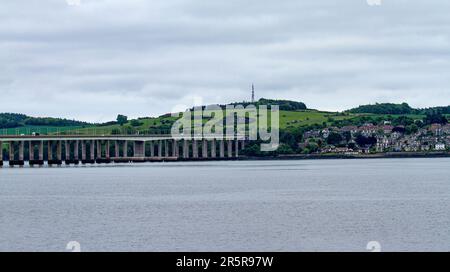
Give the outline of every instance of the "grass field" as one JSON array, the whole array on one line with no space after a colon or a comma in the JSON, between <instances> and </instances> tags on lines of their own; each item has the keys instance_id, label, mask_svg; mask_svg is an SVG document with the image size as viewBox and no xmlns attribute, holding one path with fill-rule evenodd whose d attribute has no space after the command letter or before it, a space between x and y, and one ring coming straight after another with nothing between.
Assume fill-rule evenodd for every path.
<instances>
[{"instance_id":1,"label":"grass field","mask_svg":"<svg viewBox=\"0 0 450 272\"><path fill-rule=\"evenodd\" d=\"M47 127L31 126L9 129L0 129L0 135L29 135L34 132L41 134L61 134L92 135L110 135L114 133L119 134L160 134L169 133L172 125L178 118L167 115L155 118L146 118L136 120L131 120L123 126L118 125L79 127ZM326 112L314 110L303 110L301 111L280 111L280 129L293 129L309 125L327 123L329 126L333 120L335 121L349 119L355 119L364 116L373 117L381 119L389 119L389 115L363 114L345 114L333 112ZM417 115L404 115L413 119L421 119L425 116ZM203 123L207 123L208 119L203 119Z\"/></svg>"},{"instance_id":2,"label":"grass field","mask_svg":"<svg viewBox=\"0 0 450 272\"><path fill-rule=\"evenodd\" d=\"M40 126L24 126L26 127L14 128L4 129L0 129L0 135L30 135L33 133L38 133L43 135L50 134L57 134L75 130L80 128L82 127L60 127Z\"/></svg>"}]
</instances>

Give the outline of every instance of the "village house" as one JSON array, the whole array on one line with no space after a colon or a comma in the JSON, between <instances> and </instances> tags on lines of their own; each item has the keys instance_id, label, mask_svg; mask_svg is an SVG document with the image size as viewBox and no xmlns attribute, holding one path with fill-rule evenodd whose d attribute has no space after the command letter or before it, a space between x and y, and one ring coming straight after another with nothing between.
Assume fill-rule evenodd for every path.
<instances>
[{"instance_id":1,"label":"village house","mask_svg":"<svg viewBox=\"0 0 450 272\"><path fill-rule=\"evenodd\" d=\"M340 133L343 139L339 146L330 145L324 144L320 150L321 153L351 154L356 152L363 153L370 153L372 150L379 153L392 151L397 152L416 152L443 151L447 150L450 145L450 124L445 125L433 124L427 127L421 128L415 133L406 135L404 126L399 126L395 127L389 123L379 126L367 123L359 127L355 126L345 126L341 128L334 127L330 127L319 130L314 130L308 131L303 134L304 138L304 143L299 146L306 147L309 143L310 139L316 139L320 138L327 139L331 132L335 132ZM375 145L359 146L355 140L359 132L362 136L369 137L375 136L376 140ZM351 137L347 142L343 134L350 131Z\"/></svg>"},{"instance_id":2,"label":"village house","mask_svg":"<svg viewBox=\"0 0 450 272\"><path fill-rule=\"evenodd\" d=\"M378 129L378 127L370 123L366 124L365 124L359 128L359 133L360 131L362 135L368 137L372 135L377 133Z\"/></svg>"},{"instance_id":3,"label":"village house","mask_svg":"<svg viewBox=\"0 0 450 272\"><path fill-rule=\"evenodd\" d=\"M439 143L435 144L435 150L438 151L445 151L446 149L446 145L443 143Z\"/></svg>"},{"instance_id":4,"label":"village house","mask_svg":"<svg viewBox=\"0 0 450 272\"><path fill-rule=\"evenodd\" d=\"M434 135L438 136L442 136L443 132L442 125L440 124L433 124L430 126L430 130Z\"/></svg>"}]
</instances>

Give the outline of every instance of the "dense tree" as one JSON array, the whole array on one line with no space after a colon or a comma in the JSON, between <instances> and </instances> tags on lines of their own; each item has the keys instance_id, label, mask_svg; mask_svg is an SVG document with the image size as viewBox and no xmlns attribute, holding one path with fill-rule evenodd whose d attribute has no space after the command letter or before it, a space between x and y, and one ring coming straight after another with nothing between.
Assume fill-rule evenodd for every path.
<instances>
[{"instance_id":1,"label":"dense tree","mask_svg":"<svg viewBox=\"0 0 450 272\"><path fill-rule=\"evenodd\" d=\"M376 144L377 143L377 139L375 137L371 136L370 137L364 136L360 134L358 134L355 140L358 145L362 147L368 146L372 146Z\"/></svg>"},{"instance_id":2,"label":"dense tree","mask_svg":"<svg viewBox=\"0 0 450 272\"><path fill-rule=\"evenodd\" d=\"M331 145L336 145L340 144L343 140L343 138L340 134L335 132L331 132L328 137L327 139L327 143Z\"/></svg>"},{"instance_id":3,"label":"dense tree","mask_svg":"<svg viewBox=\"0 0 450 272\"><path fill-rule=\"evenodd\" d=\"M287 100L278 100L261 98L261 99L254 103L246 102L233 103L230 105L242 105L245 107L251 104L254 104L255 106L266 105L270 106L273 105L278 105L280 110L287 111L306 110L307 106L302 102L293 101ZM222 105L222 108L225 108L225 105Z\"/></svg>"},{"instance_id":4,"label":"dense tree","mask_svg":"<svg viewBox=\"0 0 450 272\"><path fill-rule=\"evenodd\" d=\"M76 126L85 126L89 123L72 120L57 118L44 118L40 117L36 118L27 116L22 114L6 113L0 113L0 128L16 128L26 126L51 126L55 127Z\"/></svg>"},{"instance_id":5,"label":"dense tree","mask_svg":"<svg viewBox=\"0 0 450 272\"><path fill-rule=\"evenodd\" d=\"M419 129L419 128L416 124L412 124L407 126L406 125L405 131L406 129L406 134L410 135L411 134L417 133Z\"/></svg>"},{"instance_id":6,"label":"dense tree","mask_svg":"<svg viewBox=\"0 0 450 272\"><path fill-rule=\"evenodd\" d=\"M394 127L392 131L395 132L404 134L405 132L406 134L406 128L402 126L397 126L395 127Z\"/></svg>"},{"instance_id":7,"label":"dense tree","mask_svg":"<svg viewBox=\"0 0 450 272\"><path fill-rule=\"evenodd\" d=\"M448 122L447 118L443 115L435 112L433 113L428 113L424 121L427 124L431 124L435 123L442 124L447 124Z\"/></svg>"},{"instance_id":8,"label":"dense tree","mask_svg":"<svg viewBox=\"0 0 450 272\"><path fill-rule=\"evenodd\" d=\"M376 103L378 104L370 105L363 105L353 109L352 109L347 112L354 113L362 113L383 114L410 114L414 113L414 109L410 107L407 103L398 104L388 103L381 103L383 104Z\"/></svg>"},{"instance_id":9,"label":"dense tree","mask_svg":"<svg viewBox=\"0 0 450 272\"><path fill-rule=\"evenodd\" d=\"M138 127L144 124L138 120L134 119L136 120L131 120L130 124L132 124L130 125L134 127Z\"/></svg>"},{"instance_id":10,"label":"dense tree","mask_svg":"<svg viewBox=\"0 0 450 272\"><path fill-rule=\"evenodd\" d=\"M117 117L117 119L116 119L118 124L121 126L122 126L128 122L128 117L124 115L119 114Z\"/></svg>"}]
</instances>

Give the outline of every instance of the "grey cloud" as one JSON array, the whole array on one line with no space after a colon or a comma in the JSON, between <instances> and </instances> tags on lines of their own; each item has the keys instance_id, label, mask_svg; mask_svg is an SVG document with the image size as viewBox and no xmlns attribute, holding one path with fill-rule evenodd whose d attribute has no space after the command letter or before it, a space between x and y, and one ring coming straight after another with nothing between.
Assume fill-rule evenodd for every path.
<instances>
[{"instance_id":1,"label":"grey cloud","mask_svg":"<svg viewBox=\"0 0 450 272\"><path fill-rule=\"evenodd\" d=\"M340 110L366 103L406 101L418 107L448 104L450 97L448 72L450 68L450 19L448 15L450 2L442 0L423 1L415 0L384 0L382 7L369 7L364 0L335 1L331 0L300 1L296 0L273 1L255 0L244 1L156 0L82 0L82 6L68 6L64 0L16 0L3 2L0 14L0 111L20 112L34 115L57 116L93 121L112 120L118 112L134 117L164 114L177 105L191 105L196 97L202 97L205 103L221 103L249 99L249 85L255 81L258 97L284 98L305 101L310 107L331 110Z\"/></svg>"}]
</instances>

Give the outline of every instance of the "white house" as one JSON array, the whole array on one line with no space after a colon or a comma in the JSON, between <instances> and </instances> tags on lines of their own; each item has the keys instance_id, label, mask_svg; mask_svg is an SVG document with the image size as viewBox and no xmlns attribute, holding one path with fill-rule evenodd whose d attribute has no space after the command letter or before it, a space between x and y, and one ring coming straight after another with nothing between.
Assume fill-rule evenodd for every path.
<instances>
[{"instance_id":1,"label":"white house","mask_svg":"<svg viewBox=\"0 0 450 272\"><path fill-rule=\"evenodd\" d=\"M446 145L443 143L437 143L435 146L435 150L442 151L446 150Z\"/></svg>"}]
</instances>

